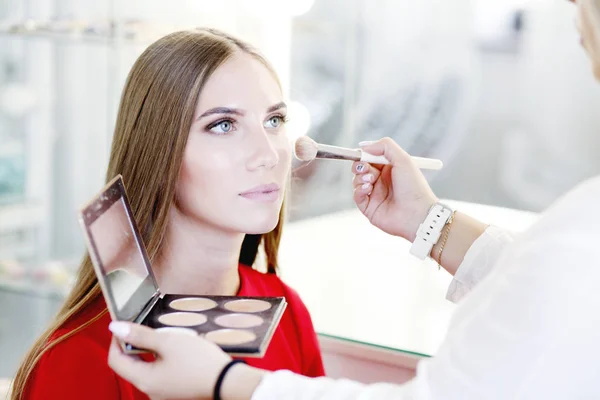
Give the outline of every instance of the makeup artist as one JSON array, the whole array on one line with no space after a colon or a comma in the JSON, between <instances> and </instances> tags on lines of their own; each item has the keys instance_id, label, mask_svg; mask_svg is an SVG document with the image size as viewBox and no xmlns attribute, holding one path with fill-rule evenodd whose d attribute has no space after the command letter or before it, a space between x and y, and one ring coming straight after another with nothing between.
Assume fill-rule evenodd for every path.
<instances>
[{"instance_id":1,"label":"makeup artist","mask_svg":"<svg viewBox=\"0 0 600 400\"><path fill-rule=\"evenodd\" d=\"M350 381L301 377L286 370L270 373L233 361L213 344L199 338L157 333L147 328L127 323L111 323L113 333L137 346L154 350L159 356L156 362L148 363L123 355L113 341L108 363L119 374L150 395L158 397L244 399L478 399L600 399L600 213L600 176L578 186L548 209L531 229L517 237L440 204L420 172L406 153L389 138L362 146L367 152L387 157L393 164L380 169L359 162L353 165L356 204L372 224L389 233L414 242L410 252L419 257L430 256L454 276L447 297L454 302L462 299L455 312L445 340L434 358L420 361L415 379L403 385L381 384L365 385ZM578 25L596 77L600 80L600 0L579 0L578 5Z\"/></svg>"}]
</instances>

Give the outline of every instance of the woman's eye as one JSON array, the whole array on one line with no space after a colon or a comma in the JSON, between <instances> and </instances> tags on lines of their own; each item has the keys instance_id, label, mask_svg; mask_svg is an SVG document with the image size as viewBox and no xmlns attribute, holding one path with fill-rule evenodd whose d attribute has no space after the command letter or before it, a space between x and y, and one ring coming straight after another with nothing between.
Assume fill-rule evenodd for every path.
<instances>
[{"instance_id":1,"label":"woman's eye","mask_svg":"<svg viewBox=\"0 0 600 400\"><path fill-rule=\"evenodd\" d=\"M266 123L266 126L270 128L275 128L279 127L282 123L283 121L282 117L278 116L273 116L275 117L271 117Z\"/></svg>"},{"instance_id":2,"label":"woman's eye","mask_svg":"<svg viewBox=\"0 0 600 400\"><path fill-rule=\"evenodd\" d=\"M232 121L226 120L224 120L216 123L209 127L209 128L212 133L220 134L224 134L229 133L233 130L233 125Z\"/></svg>"}]
</instances>

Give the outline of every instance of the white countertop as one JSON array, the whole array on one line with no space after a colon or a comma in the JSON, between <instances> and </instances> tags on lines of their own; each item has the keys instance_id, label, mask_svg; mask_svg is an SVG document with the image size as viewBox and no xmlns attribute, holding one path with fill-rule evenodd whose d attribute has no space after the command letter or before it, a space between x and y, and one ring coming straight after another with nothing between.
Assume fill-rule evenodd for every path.
<instances>
[{"instance_id":1,"label":"white countertop","mask_svg":"<svg viewBox=\"0 0 600 400\"><path fill-rule=\"evenodd\" d=\"M386 234L372 226L358 210L350 210L286 224L280 250L280 262L282 278L299 293L309 310L318 333L367 344L424 355L433 355L442 341L455 305L444 299L451 276L443 270L439 271L436 263L430 260L422 262L409 254L410 243ZM524 230L535 220L536 214L527 212L483 205L446 200L446 203L485 222L516 231Z\"/></svg>"}]
</instances>

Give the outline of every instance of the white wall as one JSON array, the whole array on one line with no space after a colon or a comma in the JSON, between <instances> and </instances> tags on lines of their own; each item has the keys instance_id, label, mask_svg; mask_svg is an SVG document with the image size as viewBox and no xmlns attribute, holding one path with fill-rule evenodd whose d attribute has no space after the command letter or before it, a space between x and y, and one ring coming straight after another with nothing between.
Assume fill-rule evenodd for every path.
<instances>
[{"instance_id":1,"label":"white wall","mask_svg":"<svg viewBox=\"0 0 600 400\"><path fill-rule=\"evenodd\" d=\"M574 21L575 7L567 1L513 1L524 8L524 31L514 51L483 50L480 54L481 70L481 82L477 107L474 111L464 144L452 163L448 163L444 178L433 183L438 195L465 200L539 211L546 207L560 195L585 178L600 173L600 157L596 156L600 145L600 86L593 78L588 60L580 44ZM478 40L490 39L503 22L493 18L494 14L480 12L477 27ZM478 10L506 9L510 5L502 0L478 0Z\"/></svg>"}]
</instances>

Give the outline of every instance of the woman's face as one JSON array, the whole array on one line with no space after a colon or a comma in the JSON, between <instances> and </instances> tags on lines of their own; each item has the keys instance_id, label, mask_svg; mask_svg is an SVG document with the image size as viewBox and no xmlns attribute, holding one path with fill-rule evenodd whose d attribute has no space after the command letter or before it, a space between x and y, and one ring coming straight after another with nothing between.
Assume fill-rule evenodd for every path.
<instances>
[{"instance_id":1,"label":"woman's face","mask_svg":"<svg viewBox=\"0 0 600 400\"><path fill-rule=\"evenodd\" d=\"M269 232L277 225L291 164L291 145L286 134L285 123L287 111L279 85L270 72L260 61L244 53L238 53L215 71L206 83L198 99L193 122L190 130L178 183L176 205L183 214L200 222L230 232L257 234Z\"/></svg>"},{"instance_id":2,"label":"woman's face","mask_svg":"<svg viewBox=\"0 0 600 400\"><path fill-rule=\"evenodd\" d=\"M594 74L596 79L600 80L600 23L599 0L570 0L571 2L576 3L578 8L577 13L577 18L576 23L582 39L582 44L591 60Z\"/></svg>"}]
</instances>

